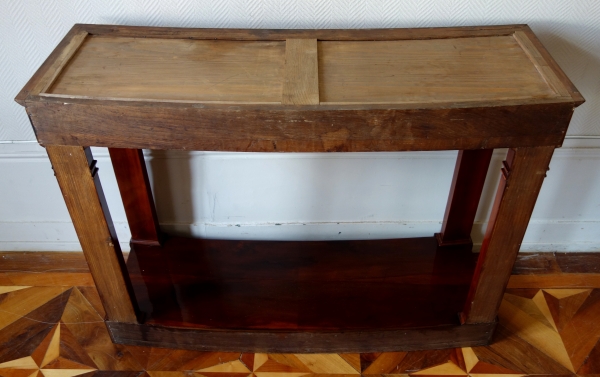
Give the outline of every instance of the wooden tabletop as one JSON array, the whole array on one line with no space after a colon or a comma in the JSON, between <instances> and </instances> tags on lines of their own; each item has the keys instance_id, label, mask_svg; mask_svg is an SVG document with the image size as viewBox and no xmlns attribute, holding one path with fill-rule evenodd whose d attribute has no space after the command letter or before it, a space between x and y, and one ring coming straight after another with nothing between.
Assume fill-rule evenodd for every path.
<instances>
[{"instance_id":1,"label":"wooden tabletop","mask_svg":"<svg viewBox=\"0 0 600 377\"><path fill-rule=\"evenodd\" d=\"M353 30L260 30L156 28L76 24L15 100L27 107L40 144L172 149L309 152L314 151L370 151L468 149L549 145L560 146L574 108L583 102L583 98L526 25L416 29Z\"/></svg>"}]
</instances>

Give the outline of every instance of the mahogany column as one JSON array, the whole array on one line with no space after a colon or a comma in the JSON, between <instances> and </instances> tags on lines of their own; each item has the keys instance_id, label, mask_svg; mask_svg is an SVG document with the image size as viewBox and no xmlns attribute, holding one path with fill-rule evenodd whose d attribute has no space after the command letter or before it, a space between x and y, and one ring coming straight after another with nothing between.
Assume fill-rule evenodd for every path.
<instances>
[{"instance_id":1,"label":"mahogany column","mask_svg":"<svg viewBox=\"0 0 600 377\"><path fill-rule=\"evenodd\" d=\"M478 150L463 150L459 151L441 232L436 235L439 246L445 246L463 244L473 244L470 236L471 232L484 184L493 151L493 149L482 149Z\"/></svg>"},{"instance_id":2,"label":"mahogany column","mask_svg":"<svg viewBox=\"0 0 600 377\"><path fill-rule=\"evenodd\" d=\"M510 149L503 167L501 179L488 225L469 293L461 319L466 324L494 322L523 238L554 151L554 146L543 146L541 147L519 148Z\"/></svg>"},{"instance_id":3,"label":"mahogany column","mask_svg":"<svg viewBox=\"0 0 600 377\"><path fill-rule=\"evenodd\" d=\"M114 148L109 148L109 151L125 210L128 222L132 235L131 242L150 245L160 245L161 235L156 213L154 202L150 186L142 150L138 149Z\"/></svg>"}]
</instances>

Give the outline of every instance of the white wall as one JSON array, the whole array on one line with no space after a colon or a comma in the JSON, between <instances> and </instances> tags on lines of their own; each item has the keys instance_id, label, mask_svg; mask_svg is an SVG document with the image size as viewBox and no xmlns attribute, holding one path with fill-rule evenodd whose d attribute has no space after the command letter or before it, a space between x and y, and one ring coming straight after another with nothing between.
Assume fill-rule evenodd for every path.
<instances>
[{"instance_id":1,"label":"white wall","mask_svg":"<svg viewBox=\"0 0 600 377\"><path fill-rule=\"evenodd\" d=\"M528 23L588 101L575 112L564 147L556 152L523 245L524 250L600 251L600 2L596 0L463 1L459 0L299 1L292 2L262 0L232 1L204 0L139 1L101 0L90 2L67 0L43 2L16 0L3 0L0 9L0 250L80 250L76 237L43 149L38 147L24 110L11 100L74 22L169 26L277 28L348 28L445 26L513 23ZM278 239L331 239L380 238L427 235L439 230L454 164L455 152L351 154L249 154L146 151L161 224L170 231L210 237ZM105 190L122 245L127 249L128 229L106 150L95 149ZM480 242L498 174L493 172L489 178L473 235L476 242ZM504 153L497 151L492 168L496 172Z\"/></svg>"}]
</instances>

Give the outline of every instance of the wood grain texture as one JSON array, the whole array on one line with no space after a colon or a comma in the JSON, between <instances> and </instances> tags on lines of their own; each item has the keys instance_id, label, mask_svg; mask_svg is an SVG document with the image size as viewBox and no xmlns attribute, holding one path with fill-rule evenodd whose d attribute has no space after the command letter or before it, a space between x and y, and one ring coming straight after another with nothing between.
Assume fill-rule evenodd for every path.
<instances>
[{"instance_id":1,"label":"wood grain texture","mask_svg":"<svg viewBox=\"0 0 600 377\"><path fill-rule=\"evenodd\" d=\"M475 261L468 245L438 252L437 242L433 237L387 240L321 242L297 241L257 241L211 240L171 237L160 247L134 244L127 265L140 306L146 313L146 323L177 327L193 327L211 330L270 330L274 332L286 330L300 331L351 331L414 328L422 328L458 324L457 314L461 309L467 294ZM412 310L403 310L408 304Z\"/></svg>"},{"instance_id":2,"label":"wood grain texture","mask_svg":"<svg viewBox=\"0 0 600 377\"><path fill-rule=\"evenodd\" d=\"M562 272L561 267L556 260L555 253L549 252L520 252L518 255L512 270L512 275L523 275L546 274L558 274ZM574 255L579 253L569 253Z\"/></svg>"},{"instance_id":3,"label":"wood grain texture","mask_svg":"<svg viewBox=\"0 0 600 377\"><path fill-rule=\"evenodd\" d=\"M287 352L317 353L322 352L368 352L374 349L383 351L412 350L427 348L446 348L461 344L469 346L487 344L492 334L495 323L487 324L442 326L422 329L414 329L379 331L345 332L282 332L278 334L258 331L219 331L179 328L170 328L148 325L132 324L116 322L107 322L113 341L119 343L134 344L140 346L153 346L206 351L229 351L272 352L276 353Z\"/></svg>"},{"instance_id":4,"label":"wood grain texture","mask_svg":"<svg viewBox=\"0 0 600 377\"><path fill-rule=\"evenodd\" d=\"M0 318L0 329L4 328L8 326L21 318L22 314L32 311L45 304L57 296L69 289L68 287L54 286L50 286L48 287L35 287L27 288L27 292L15 291L7 293L0 302L0 311L2 314Z\"/></svg>"},{"instance_id":5,"label":"wood grain texture","mask_svg":"<svg viewBox=\"0 0 600 377\"><path fill-rule=\"evenodd\" d=\"M596 253L592 252L586 253L558 252L554 253L556 261L562 273L589 273L600 274L600 253Z\"/></svg>"},{"instance_id":6,"label":"wood grain texture","mask_svg":"<svg viewBox=\"0 0 600 377\"><path fill-rule=\"evenodd\" d=\"M0 364L13 360L17 360L31 355L55 325L59 321L65 307L66 302L70 293L71 287L69 287L60 294L49 300L47 296L41 298L46 303L38 302L33 310L19 312L19 318L7 326L0 329ZM32 290L25 290L20 292L21 300L27 301L29 294L38 294L40 291ZM45 287L48 291L57 287ZM0 316L4 316L3 312Z\"/></svg>"},{"instance_id":7,"label":"wood grain texture","mask_svg":"<svg viewBox=\"0 0 600 377\"><path fill-rule=\"evenodd\" d=\"M118 101L99 101L48 99L30 102L27 109L41 145L90 145L117 148L181 149L221 151L272 152L345 152L468 149L484 149L546 145L561 146L573 109L572 104L506 106L477 108L459 108L396 110L390 109L348 110L323 106L308 107L302 110L297 107L274 108L249 106L192 106L181 104L170 104L158 107L148 103L125 103Z\"/></svg>"},{"instance_id":8,"label":"wood grain texture","mask_svg":"<svg viewBox=\"0 0 600 377\"><path fill-rule=\"evenodd\" d=\"M29 252L1 252L0 257L1 263L0 272L53 272L74 273L88 273L89 269L85 258L81 252L40 252L33 251Z\"/></svg>"},{"instance_id":9,"label":"wood grain texture","mask_svg":"<svg viewBox=\"0 0 600 377\"><path fill-rule=\"evenodd\" d=\"M471 236L471 232L489 166L493 152L490 148L481 150L463 150L459 151L456 164L447 205L442 226L441 232L436 235L440 246L461 243L472 244Z\"/></svg>"},{"instance_id":10,"label":"wood grain texture","mask_svg":"<svg viewBox=\"0 0 600 377\"><path fill-rule=\"evenodd\" d=\"M80 24L75 24L69 31L44 62L38 69L16 96L15 101L25 107L25 99L31 94L35 95L39 94L42 88L49 82L48 77L55 77L56 73L60 71L56 69L63 66L62 64L65 60L65 56L68 56L73 50L75 45L79 46L83 40L81 37L83 33L88 34Z\"/></svg>"},{"instance_id":11,"label":"wood grain texture","mask_svg":"<svg viewBox=\"0 0 600 377\"><path fill-rule=\"evenodd\" d=\"M285 44L281 42L265 42L172 40L91 36L85 42L51 87L49 93L98 97L142 98L160 100L228 101L239 102L267 102L280 103Z\"/></svg>"},{"instance_id":12,"label":"wood grain texture","mask_svg":"<svg viewBox=\"0 0 600 377\"><path fill-rule=\"evenodd\" d=\"M149 27L139 26L78 24L82 29L93 35L108 35L122 37L168 38L177 39L242 40L284 40L296 38L305 39L334 40L362 40L366 41L377 40L424 39L457 38L457 37L511 35L516 30L526 30L527 24L479 26L396 29L296 29L262 29L182 28Z\"/></svg>"},{"instance_id":13,"label":"wood grain texture","mask_svg":"<svg viewBox=\"0 0 600 377\"><path fill-rule=\"evenodd\" d=\"M588 273L573 273L571 274L547 274L525 275L514 275L510 277L508 288L600 288L600 274Z\"/></svg>"},{"instance_id":14,"label":"wood grain texture","mask_svg":"<svg viewBox=\"0 0 600 377\"><path fill-rule=\"evenodd\" d=\"M77 32L85 32L92 36L85 40L107 40L136 41L142 45L155 45L180 46L197 42L201 45L212 42L218 42L222 44L243 42L279 43L288 39L317 39L323 41L426 41L443 44L445 39L454 39L461 43L460 39L469 39L486 38L492 40L499 38L511 39L515 32L525 33L546 63L568 90L570 98L579 104L583 102L583 98L535 37L527 25L513 25L470 27L407 29L326 30L259 30L237 29L198 29L164 28L100 25L82 25L78 24L58 47L48 64L44 64L15 100L23 104L33 86L38 84L43 75ZM175 54L174 59L180 61L165 65L167 70L181 64L181 56L191 52L187 51L182 54ZM98 56L98 62L117 58L114 56ZM53 75L62 74L59 69ZM119 67L126 72L128 67ZM161 78L150 78L151 82ZM220 90L212 88L214 94ZM153 69L145 65L143 69ZM216 81L218 87L222 82ZM145 50L146 54L152 53Z\"/></svg>"},{"instance_id":15,"label":"wood grain texture","mask_svg":"<svg viewBox=\"0 0 600 377\"><path fill-rule=\"evenodd\" d=\"M74 285L89 286L94 286L94 280L89 272L44 272L40 273L22 272L10 272L3 275L3 280L8 280L10 284L36 286L70 286Z\"/></svg>"},{"instance_id":16,"label":"wood grain texture","mask_svg":"<svg viewBox=\"0 0 600 377\"><path fill-rule=\"evenodd\" d=\"M511 275L554 275L577 274L584 276L588 273L592 275L600 271L600 254L593 252L519 252ZM51 273L56 270L66 273L89 273L89 268L82 252L33 252L9 251L0 253L0 258L2 265L0 276L5 276L9 273ZM130 253L123 252L126 262Z\"/></svg>"},{"instance_id":17,"label":"wood grain texture","mask_svg":"<svg viewBox=\"0 0 600 377\"><path fill-rule=\"evenodd\" d=\"M483 323L491 321L495 318L502 299L502 295L506 287L532 212L543 181L546 175L554 149L550 147L513 149L509 151L504 171L497 193L491 217L486 232L479 257L478 263L463 314L465 323Z\"/></svg>"},{"instance_id":18,"label":"wood grain texture","mask_svg":"<svg viewBox=\"0 0 600 377\"><path fill-rule=\"evenodd\" d=\"M138 243L144 243L160 245L161 235L153 197L151 190L144 158L142 150L138 149L116 148L109 148L109 152L121 196L124 206L128 223L131 233L131 242Z\"/></svg>"},{"instance_id":19,"label":"wood grain texture","mask_svg":"<svg viewBox=\"0 0 600 377\"><path fill-rule=\"evenodd\" d=\"M47 74L43 76L37 85L33 89L31 94L38 94L47 91L61 73L64 68L78 51L88 36L88 32L81 31L74 36L49 69Z\"/></svg>"},{"instance_id":20,"label":"wood grain texture","mask_svg":"<svg viewBox=\"0 0 600 377\"><path fill-rule=\"evenodd\" d=\"M90 161L84 147L70 147L48 146L46 149L72 220L87 261L97 286L109 319L127 322L137 322L134 307L132 303L132 292L127 277L124 273L124 261L98 179L96 172L90 172Z\"/></svg>"},{"instance_id":21,"label":"wood grain texture","mask_svg":"<svg viewBox=\"0 0 600 377\"><path fill-rule=\"evenodd\" d=\"M320 99L322 103L408 103L462 101L478 100L482 101L556 97L557 95L545 81L514 38L508 36L448 39L363 42L319 42L319 73Z\"/></svg>"},{"instance_id":22,"label":"wood grain texture","mask_svg":"<svg viewBox=\"0 0 600 377\"><path fill-rule=\"evenodd\" d=\"M598 360L600 353L600 325L597 320L600 303L598 289L511 289L504 299L509 303L499 317L502 324L498 325L490 345L435 350L364 353L319 353L315 354L211 352L113 344L92 302L100 299L92 290L84 295L80 287L69 287L48 302L48 296L39 296L39 290L26 288L0 295L0 306L9 294L20 295L16 301L33 302L38 297L47 302L24 309L20 318L0 330L0 374L4 377L40 377L44 376L71 377L78 375L85 377L138 377L180 377L201 375L208 377L245 377L252 373L258 377L296 377L313 374L323 377L346 377L392 375L398 376L415 375L457 375L478 377L531 375L561 377L573 376L573 370L580 376L597 376L600 371ZM550 316L539 315L540 304L552 307ZM556 351L562 348L568 350L568 361ZM547 322L548 318L553 323L562 324L560 331ZM549 337L554 337L553 342L544 341Z\"/></svg>"},{"instance_id":23,"label":"wood grain texture","mask_svg":"<svg viewBox=\"0 0 600 377\"><path fill-rule=\"evenodd\" d=\"M579 91L569 79L557 63L534 33L529 26L525 25L521 30L526 34L529 40L535 48L562 83L568 90L572 99L573 99L576 107L585 102L585 100Z\"/></svg>"},{"instance_id":24,"label":"wood grain texture","mask_svg":"<svg viewBox=\"0 0 600 377\"><path fill-rule=\"evenodd\" d=\"M513 36L518 43L550 87L560 96L569 96L570 94L567 88L563 84L539 51L537 49L524 31L516 31Z\"/></svg>"},{"instance_id":25,"label":"wood grain texture","mask_svg":"<svg viewBox=\"0 0 600 377\"><path fill-rule=\"evenodd\" d=\"M96 368L106 370L140 370L141 366L125 346L112 343L103 319L94 309L77 288L73 289L61 317L61 321L70 334L70 338L82 349L78 352L82 351L87 354L92 361Z\"/></svg>"},{"instance_id":26,"label":"wood grain texture","mask_svg":"<svg viewBox=\"0 0 600 377\"><path fill-rule=\"evenodd\" d=\"M281 103L284 105L319 105L319 82L317 52L317 39L289 39L286 41L285 64L285 70Z\"/></svg>"}]
</instances>

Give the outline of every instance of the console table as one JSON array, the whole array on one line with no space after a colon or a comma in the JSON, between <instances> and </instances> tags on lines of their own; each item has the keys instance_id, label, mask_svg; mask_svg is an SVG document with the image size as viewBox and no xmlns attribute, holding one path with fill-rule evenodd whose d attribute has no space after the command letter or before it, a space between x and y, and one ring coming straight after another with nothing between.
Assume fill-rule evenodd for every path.
<instances>
[{"instance_id":1,"label":"console table","mask_svg":"<svg viewBox=\"0 0 600 377\"><path fill-rule=\"evenodd\" d=\"M116 343L216 351L295 352L374 352L484 345L489 342L496 324L497 312L554 149L561 146L573 112L584 100L527 25L444 28L365 30L287 30L191 29L93 25L75 25L15 99L26 108L39 143L46 149L107 315L106 323ZM425 238L321 242L218 240L179 237L161 233L141 149L253 152L360 152L458 150L458 157L441 232ZM125 264L107 208L90 146L108 147L131 230L131 253ZM509 148L501 176L481 252L473 255L470 234L493 149Z\"/></svg>"}]
</instances>

